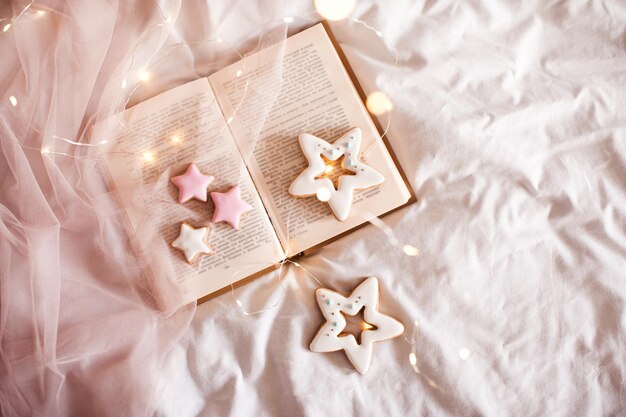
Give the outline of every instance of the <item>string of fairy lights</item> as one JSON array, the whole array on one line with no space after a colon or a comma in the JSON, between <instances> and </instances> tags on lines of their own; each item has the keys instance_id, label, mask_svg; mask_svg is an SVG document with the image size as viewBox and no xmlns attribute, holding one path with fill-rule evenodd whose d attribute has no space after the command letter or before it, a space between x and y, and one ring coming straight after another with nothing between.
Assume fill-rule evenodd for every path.
<instances>
[{"instance_id":1,"label":"string of fairy lights","mask_svg":"<svg viewBox=\"0 0 626 417\"><path fill-rule=\"evenodd\" d=\"M246 76L246 56L219 37L193 42L178 42L167 46L168 50L160 59L149 65L139 65L140 69L135 69L136 52L143 44L144 39L152 28L170 30L175 22L174 16L165 14L156 0L154 3L159 14L159 22L148 27L137 40L131 51L129 61L122 78L120 93L125 95L123 109L127 106L136 92L143 86L149 84L153 77L150 67L161 63L174 48L185 46L189 47L215 43L228 48L239 58L243 65L236 73L236 77ZM321 17L329 21L348 21L371 32L385 43L385 47L391 53L394 72L399 60L397 51L385 41L382 32L362 20L350 17L356 5L356 0L314 0L315 11L310 12L317 18ZM300 270L320 286L324 287L322 281L297 261L286 259L275 265L276 269L272 274L276 274L280 295L271 305L250 312L236 293L235 287L231 284L231 294L237 306L245 316L257 315L275 308L280 305L286 293L283 284L283 270L286 265L291 265ZM374 91L367 96L365 105L368 111L377 117L386 116L386 122L382 132L363 152L364 158L369 155L377 141L382 141L390 129L392 104L387 94L381 91ZM7 35L21 21L27 18L41 19L56 11L36 6L36 1L32 0L11 18L0 18L0 38ZM391 228L379 218L362 213L365 219L383 233L392 246L398 248L406 256L417 258L420 250L412 245L401 243ZM420 370L416 348L419 326L416 320L412 325L411 335L404 339L411 347L408 361L415 373L423 377L431 387L438 388L437 384ZM112 139L107 137L93 138L89 141L61 136L47 133L50 137L76 147L96 148L108 145ZM39 151L44 156L56 155L76 158L95 157L101 154L91 152L82 154L54 150L42 143L41 147L29 146L13 139L22 148ZM157 155L153 150L146 149L135 151L107 151L136 155L144 163L150 164L163 155ZM238 110L245 100L250 80L247 76L242 97L221 129L227 128L237 115ZM173 148L172 152L177 152L176 147L184 143L190 144L183 132L176 132L169 137ZM8 101L12 108L20 108L20 98L9 94ZM470 357L471 353L466 347L459 350L459 356L463 361ZM295 22L295 16L286 16L281 19L282 23L289 25ZM121 116L118 121L123 128L131 128ZM146 62L150 62L158 51L156 49ZM33 128L37 133L46 134L39 129ZM276 21L265 24L271 26Z\"/></svg>"},{"instance_id":2,"label":"string of fairy lights","mask_svg":"<svg viewBox=\"0 0 626 417\"><path fill-rule=\"evenodd\" d=\"M158 3L154 2L159 15L159 22L148 27L137 40L131 51L128 65L122 78L121 89L126 98L122 106L126 108L136 92L151 81L153 75L146 64L133 72L136 53L152 29L160 27L170 31L175 21L172 15L166 15ZM374 28L362 20L348 17L354 6L354 1L347 0L339 1L319 1L315 1L316 12L327 20L347 20L362 26L376 34L379 38L383 38L382 32ZM366 97L366 108L374 115L387 117L383 132L362 151L362 156L367 158L377 143L387 135L391 122L391 113L392 105L387 95L381 91L374 91ZM240 77L245 74L246 57L222 38L213 38L192 42L179 42L167 46L167 51L155 62L149 66L155 66L164 61L169 53L176 48L184 46L189 47L214 43L225 45L239 58L243 65L235 76ZM14 28L18 21L30 16L43 17L49 12L56 13L52 8L48 10L35 7L36 1L32 0L13 18L0 18L0 24L3 34ZM91 138L90 142L81 140L82 136L77 139L49 133L33 128L36 132L79 148L99 148L111 143L112 139L107 137ZM26 145L14 139L10 139L25 149L40 151L44 155L56 155L77 158L95 157L100 154L92 152L85 153L58 151L54 147L44 143L39 147ZM133 151L118 150L107 150L106 153L128 154L135 155L145 163L155 162L157 155L152 149ZM230 116L226 120L226 124L220 128L225 130L236 116L238 110L245 100L250 81L247 76L244 88L244 93ZM181 145L183 136L177 133L171 135L171 145ZM132 126L127 125L123 118L121 112L116 116L121 127L133 130ZM10 95L8 99L11 106L15 108L19 107L19 99L14 95ZM281 19L286 25L295 22L294 16L286 16ZM393 59L393 68L397 67L398 57L397 52L391 48ZM151 61L157 51L154 51L147 61ZM129 89L131 78L136 81ZM264 26L269 26L275 22L269 22ZM179 151L172 149L171 154Z\"/></svg>"},{"instance_id":3,"label":"string of fairy lights","mask_svg":"<svg viewBox=\"0 0 626 417\"><path fill-rule=\"evenodd\" d=\"M160 29L171 30L174 20L173 15L166 15L158 3L154 1L159 17L159 22L151 25L140 35L131 50L127 65L122 77L120 94L124 94L123 109L127 108L137 91L143 86L147 85L153 79L153 75L149 68L156 66L165 61L170 53L177 48L184 47L192 47L212 44L220 44L236 56L243 65L236 75L239 79L246 71L246 57L228 42L221 38L212 38L200 41L182 42L167 45L164 53L155 61L151 63L158 51L158 47L139 69L134 70L137 51L155 28ZM88 153L57 151L54 146L44 143L38 147L26 145L12 138L8 139L25 149L38 151L43 155L52 156L56 155L80 159L100 156L104 153L109 154L123 154L137 156L143 163L152 163L156 161L157 155L152 149L132 151L116 149L103 152L92 152ZM74 146L78 149L83 148L101 148L108 145L113 141L111 137L91 137L90 141L81 140L83 135L78 138L70 138L43 131L37 127L31 126L34 131L42 135ZM35 1L31 1L13 18L0 18L0 25L3 29L1 35L13 28L18 21L29 16L45 16L48 12L55 13L53 9L47 10L34 8ZM231 116L227 118L226 123L220 127L220 131L227 128L230 123L234 120L235 114L245 100L249 86L249 78L246 78L241 99L237 103ZM178 153L177 147L183 143L184 135L180 132L170 134L170 142L173 148L167 153L163 153L159 156L168 156ZM139 134L132 125L126 124L122 111L112 116L122 129L126 129L125 133L134 133L140 138L145 135ZM19 98L12 94L7 100L14 109L19 107ZM186 145L192 145L194 141L186 141ZM130 85L134 78L134 84Z\"/></svg>"}]
</instances>

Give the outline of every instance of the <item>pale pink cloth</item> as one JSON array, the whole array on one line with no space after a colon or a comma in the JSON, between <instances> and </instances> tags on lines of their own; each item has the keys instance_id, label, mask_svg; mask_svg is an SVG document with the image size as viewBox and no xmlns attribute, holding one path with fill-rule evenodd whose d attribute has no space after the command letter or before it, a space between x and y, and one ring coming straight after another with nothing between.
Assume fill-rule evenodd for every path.
<instances>
[{"instance_id":1,"label":"pale pink cloth","mask_svg":"<svg viewBox=\"0 0 626 417\"><path fill-rule=\"evenodd\" d=\"M150 274L146 257L131 250L124 210L102 180L98 158L58 137L84 142L91 123L124 108L122 89L110 90L118 75L141 34L160 20L155 4L147 2L51 1L35 4L5 33L0 33L0 239L0 414L7 416L148 416L153 414L162 361L187 326L196 306L182 306L179 290L171 276ZM16 2L0 5L0 17L17 15L28 3ZM48 11L42 15L35 13L42 8Z\"/></svg>"},{"instance_id":2,"label":"pale pink cloth","mask_svg":"<svg viewBox=\"0 0 626 417\"><path fill-rule=\"evenodd\" d=\"M620 2L549 2L483 1L393 2L360 0L353 15L377 27L402 55L398 70L372 52L370 44L342 25L336 34L366 91L387 90L395 107L390 138L420 202L385 219L400 241L419 247L420 257L410 258L387 244L380 230L368 226L300 262L333 289L348 292L362 276L375 275L381 279L381 310L405 322L408 337L377 345L371 369L365 377L357 377L342 353L316 355L307 349L321 319L312 295L317 284L300 269L290 267L284 276L285 298L274 275L242 288L236 294L250 310L281 302L265 314L244 317L229 294L199 307L187 337L178 342L192 312L177 309L176 292L164 275L145 287L146 259L128 255L122 210L102 185L93 162L39 154L16 145L14 140L33 147L54 143L58 150L76 150L32 129L78 138L91 122L120 109L119 90L108 87L122 83L119 68L140 35L159 19L152 2L109 1L49 2L45 4L63 13L48 13L44 24L18 25L0 37L0 398L3 415L149 416L159 398L159 416L250 415L616 416L625 414L626 285L625 178L625 14ZM256 30L265 21L310 11L310 1L254 3L211 0L210 4L186 0L175 23L179 37L190 40L230 34L249 50L255 48ZM173 60L169 81L173 87L182 71L188 80L191 71ZM0 3L0 17L17 13L25 3ZM170 295L156 308L151 294ZM177 342L167 366L161 360ZM9 96L17 97L17 108L10 106ZM103 98L111 95L110 109Z\"/></svg>"},{"instance_id":3,"label":"pale pink cloth","mask_svg":"<svg viewBox=\"0 0 626 417\"><path fill-rule=\"evenodd\" d=\"M144 199L158 186L169 182L168 172L161 173L158 181L135 191L147 203L139 229L130 229L125 208L116 193L107 186L102 154L98 145L103 137L91 138L91 126L153 95L206 75L240 58L229 45L246 45L249 51L286 38L285 24L273 31L262 28L264 3L258 2L258 22L249 33L233 38L211 21L226 9L209 9L205 2L158 1L95 1L68 2L51 1L31 3L18 1L0 5L0 17L16 18L7 32L0 32L0 265L0 414L7 416L44 415L81 416L153 416L159 394L163 362L188 326L196 305L184 305L184 291L178 286L167 254L172 251L155 226L160 212L163 198ZM151 70L152 79L137 89L137 75L144 69ZM135 239L141 232L157 237L140 246ZM223 36L227 42L205 42ZM8 21L1 21L0 30Z\"/></svg>"}]
</instances>

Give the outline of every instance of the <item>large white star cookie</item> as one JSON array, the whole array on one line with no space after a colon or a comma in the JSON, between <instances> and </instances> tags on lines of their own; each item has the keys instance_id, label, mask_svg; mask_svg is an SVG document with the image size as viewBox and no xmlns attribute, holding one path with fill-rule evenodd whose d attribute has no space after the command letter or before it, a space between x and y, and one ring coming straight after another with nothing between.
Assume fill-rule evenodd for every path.
<instances>
[{"instance_id":1,"label":"large white star cookie","mask_svg":"<svg viewBox=\"0 0 626 417\"><path fill-rule=\"evenodd\" d=\"M369 188L381 184L384 180L383 175L358 159L361 143L361 128L353 128L343 135L332 144L310 134L301 134L298 140L309 165L291 184L289 191L293 196L309 196L316 195L320 201L326 201L339 221L347 220L352 203L354 190ZM341 173L335 180L325 175L329 170L333 172L333 164L340 165Z\"/></svg>"},{"instance_id":2,"label":"large white star cookie","mask_svg":"<svg viewBox=\"0 0 626 417\"><path fill-rule=\"evenodd\" d=\"M195 228L183 221L180 228L180 233L176 240L172 241L172 246L183 251L188 262L191 263L200 255L207 255L213 253L208 243L209 227L203 227Z\"/></svg>"},{"instance_id":3,"label":"large white star cookie","mask_svg":"<svg viewBox=\"0 0 626 417\"><path fill-rule=\"evenodd\" d=\"M380 341L396 337L403 333L404 327L400 322L389 316L380 313L377 309L379 294L378 281L376 277L370 277L365 280L347 297L333 291L321 288L316 290L316 299L326 321L321 327L310 345L310 349L315 352L331 352L343 349L351 362L359 373L364 374L368 371L371 360L374 342ZM344 314L350 316L354 316L363 308L364 321L359 344L353 334L342 334L347 324Z\"/></svg>"}]
</instances>

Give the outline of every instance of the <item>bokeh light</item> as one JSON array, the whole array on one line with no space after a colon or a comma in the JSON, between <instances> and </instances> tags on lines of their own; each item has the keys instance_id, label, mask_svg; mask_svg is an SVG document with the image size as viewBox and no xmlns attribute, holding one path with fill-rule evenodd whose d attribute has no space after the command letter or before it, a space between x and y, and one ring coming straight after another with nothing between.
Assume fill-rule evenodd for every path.
<instances>
[{"instance_id":1,"label":"bokeh light","mask_svg":"<svg viewBox=\"0 0 626 417\"><path fill-rule=\"evenodd\" d=\"M348 17L352 12L355 6L355 0L315 0L314 3L316 11L325 19L332 21L342 20Z\"/></svg>"},{"instance_id":2,"label":"bokeh light","mask_svg":"<svg viewBox=\"0 0 626 417\"><path fill-rule=\"evenodd\" d=\"M380 91L377 91L372 93L367 97L366 104L368 111L375 115L380 115L384 114L388 112L392 109L392 104L390 100L386 94Z\"/></svg>"},{"instance_id":3,"label":"bokeh light","mask_svg":"<svg viewBox=\"0 0 626 417\"><path fill-rule=\"evenodd\" d=\"M461 348L459 352L459 357L463 360L467 360L470 356L471 352L466 348Z\"/></svg>"},{"instance_id":4,"label":"bokeh light","mask_svg":"<svg viewBox=\"0 0 626 417\"><path fill-rule=\"evenodd\" d=\"M139 72L138 76L140 80L140 81L145 82L149 80L151 76L152 75L148 72L144 70L143 70Z\"/></svg>"},{"instance_id":5,"label":"bokeh light","mask_svg":"<svg viewBox=\"0 0 626 417\"><path fill-rule=\"evenodd\" d=\"M418 256L419 254L419 249L411 245L405 244L402 249L405 254L409 256Z\"/></svg>"},{"instance_id":6,"label":"bokeh light","mask_svg":"<svg viewBox=\"0 0 626 417\"><path fill-rule=\"evenodd\" d=\"M155 157L154 153L150 151L145 151L142 156L144 161L146 162L150 162L154 161Z\"/></svg>"}]
</instances>

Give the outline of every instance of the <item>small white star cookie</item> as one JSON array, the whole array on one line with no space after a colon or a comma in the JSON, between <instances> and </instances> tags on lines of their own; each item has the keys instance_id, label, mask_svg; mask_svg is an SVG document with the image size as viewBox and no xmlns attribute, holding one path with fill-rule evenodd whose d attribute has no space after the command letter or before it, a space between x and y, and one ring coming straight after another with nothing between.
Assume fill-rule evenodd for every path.
<instances>
[{"instance_id":1,"label":"small white star cookie","mask_svg":"<svg viewBox=\"0 0 626 417\"><path fill-rule=\"evenodd\" d=\"M369 188L384 183L384 176L358 159L361 143L361 128L353 128L343 135L332 144L311 134L301 134L298 140L309 165L291 184L289 191L292 195L301 197L316 195L320 201L327 201L338 220L343 221L348 218L353 199L354 190ZM336 179L330 178L326 174L333 169L332 164L340 165L341 170L340 174Z\"/></svg>"},{"instance_id":2,"label":"small white star cookie","mask_svg":"<svg viewBox=\"0 0 626 417\"><path fill-rule=\"evenodd\" d=\"M348 358L359 373L364 374L369 370L373 349L373 343L396 337L402 334L404 330L403 324L391 317L380 313L377 309L379 294L379 285L376 277L370 277L365 280L347 297L333 291L321 288L316 290L316 298L321 311L326 321L318 331L310 346L311 350L315 352L331 352L339 350L344 350ZM342 334L347 324L345 315L354 316L362 309L365 322L363 324L359 344L353 334Z\"/></svg>"},{"instance_id":3,"label":"small white star cookie","mask_svg":"<svg viewBox=\"0 0 626 417\"><path fill-rule=\"evenodd\" d=\"M185 222L181 222L180 233L176 240L172 241L172 246L184 252L186 258L189 263L194 262L199 256L211 254L212 251L208 243L209 228L208 226L195 228Z\"/></svg>"}]
</instances>

